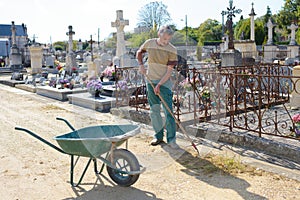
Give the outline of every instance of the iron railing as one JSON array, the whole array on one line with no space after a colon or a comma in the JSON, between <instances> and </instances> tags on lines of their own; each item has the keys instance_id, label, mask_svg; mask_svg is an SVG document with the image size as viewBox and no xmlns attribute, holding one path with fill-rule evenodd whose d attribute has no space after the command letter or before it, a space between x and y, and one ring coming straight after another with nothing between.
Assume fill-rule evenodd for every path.
<instances>
[{"instance_id":1,"label":"iron railing","mask_svg":"<svg viewBox=\"0 0 300 200\"><path fill-rule=\"evenodd\" d=\"M175 116L179 120L183 119L186 115L192 115L195 124L205 122L215 123L229 127L230 129L237 128L256 132L260 136L264 134L298 139L291 135L291 132L295 127L292 121L293 111L287 109L286 103L290 102L290 97L292 92L299 94L299 89L297 90L296 85L300 83L300 77L292 76L292 67L275 64L261 64L257 65L238 67L215 67L201 68L197 69L192 66L188 68L177 67L172 77L174 84L174 89L173 108ZM137 110L144 109L149 109L146 93L145 80L138 72L138 68L118 68L117 73L120 80L126 80L128 87L127 91L117 90L116 94L117 100L117 106L128 105L133 107ZM124 98L128 99L124 102Z\"/></svg>"}]
</instances>

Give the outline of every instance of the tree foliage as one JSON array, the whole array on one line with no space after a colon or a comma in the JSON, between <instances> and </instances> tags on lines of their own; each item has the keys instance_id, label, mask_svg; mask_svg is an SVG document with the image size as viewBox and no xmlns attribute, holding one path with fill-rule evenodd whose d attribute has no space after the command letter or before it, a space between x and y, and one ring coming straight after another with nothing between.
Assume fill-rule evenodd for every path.
<instances>
[{"instance_id":1,"label":"tree foliage","mask_svg":"<svg viewBox=\"0 0 300 200\"><path fill-rule=\"evenodd\" d=\"M64 41L56 41L58 42L54 42L53 45L54 49L57 50L66 51L66 49L67 43Z\"/></svg>"},{"instance_id":2,"label":"tree foliage","mask_svg":"<svg viewBox=\"0 0 300 200\"><path fill-rule=\"evenodd\" d=\"M235 27L234 34L234 38L237 39L250 39L250 19L242 19L244 20L240 20Z\"/></svg>"},{"instance_id":3,"label":"tree foliage","mask_svg":"<svg viewBox=\"0 0 300 200\"><path fill-rule=\"evenodd\" d=\"M159 27L165 24L170 22L171 20L169 12L167 10L167 6L161 2L154 1L156 2L151 2L142 7L138 12L138 21L137 26L142 27L149 27L156 31L160 28Z\"/></svg>"},{"instance_id":4,"label":"tree foliage","mask_svg":"<svg viewBox=\"0 0 300 200\"><path fill-rule=\"evenodd\" d=\"M216 20L208 19L199 26L198 31L198 45L202 46L203 45L205 41L217 41L222 39L222 25Z\"/></svg>"},{"instance_id":5,"label":"tree foliage","mask_svg":"<svg viewBox=\"0 0 300 200\"><path fill-rule=\"evenodd\" d=\"M283 31L283 36L288 36L286 35L290 34L290 30L287 27L291 25L291 23L294 23L300 25L300 0L285 0L285 4L284 5L277 16L276 23L278 24L278 28L282 29ZM297 35L296 39L299 44L300 42L300 37L299 39L300 34L300 30L299 28L296 34Z\"/></svg>"}]
</instances>

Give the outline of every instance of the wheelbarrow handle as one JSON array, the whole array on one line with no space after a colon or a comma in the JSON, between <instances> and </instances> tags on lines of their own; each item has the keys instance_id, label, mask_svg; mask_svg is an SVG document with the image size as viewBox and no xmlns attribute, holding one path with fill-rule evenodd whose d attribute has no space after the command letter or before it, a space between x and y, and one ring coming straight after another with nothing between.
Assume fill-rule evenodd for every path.
<instances>
[{"instance_id":1,"label":"wheelbarrow handle","mask_svg":"<svg viewBox=\"0 0 300 200\"><path fill-rule=\"evenodd\" d=\"M67 120L60 117L56 117L56 120L64 121L69 127L72 131L75 131L75 129Z\"/></svg>"},{"instance_id":2,"label":"wheelbarrow handle","mask_svg":"<svg viewBox=\"0 0 300 200\"><path fill-rule=\"evenodd\" d=\"M15 130L23 131L26 132L37 139L51 147L62 153L66 154L66 152L65 152L61 149L48 141L39 136L31 131L27 129L19 127L15 127Z\"/></svg>"}]
</instances>

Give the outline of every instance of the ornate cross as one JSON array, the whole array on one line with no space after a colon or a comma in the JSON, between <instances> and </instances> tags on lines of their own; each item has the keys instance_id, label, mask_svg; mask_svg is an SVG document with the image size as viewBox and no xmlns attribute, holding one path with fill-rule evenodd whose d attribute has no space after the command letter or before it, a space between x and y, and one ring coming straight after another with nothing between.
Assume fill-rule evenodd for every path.
<instances>
[{"instance_id":1,"label":"ornate cross","mask_svg":"<svg viewBox=\"0 0 300 200\"><path fill-rule=\"evenodd\" d=\"M228 49L234 49L233 36L234 32L233 29L233 25L232 18L235 17L235 14L239 14L243 11L241 9L237 9L236 11L235 6L233 6L233 0L229 0L229 7L227 9L226 13L223 14L227 14L227 21L226 23L227 29L229 32L229 38Z\"/></svg>"}]
</instances>

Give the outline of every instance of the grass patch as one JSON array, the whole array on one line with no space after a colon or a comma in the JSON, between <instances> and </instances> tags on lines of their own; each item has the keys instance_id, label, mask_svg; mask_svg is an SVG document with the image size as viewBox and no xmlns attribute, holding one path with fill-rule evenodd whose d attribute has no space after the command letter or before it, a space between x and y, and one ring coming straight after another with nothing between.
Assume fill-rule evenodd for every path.
<instances>
[{"instance_id":1,"label":"grass patch","mask_svg":"<svg viewBox=\"0 0 300 200\"><path fill-rule=\"evenodd\" d=\"M248 166L242 163L241 160L235 157L231 157L222 155L209 155L205 157L205 159L212 163L215 167L220 169L220 170L225 172L231 174L243 173L250 170L251 167Z\"/></svg>"},{"instance_id":2,"label":"grass patch","mask_svg":"<svg viewBox=\"0 0 300 200\"><path fill-rule=\"evenodd\" d=\"M195 173L199 173L199 174L203 173L208 174L218 173L225 174L229 174L233 175L237 174L246 173L252 175L257 175L261 176L262 175L262 171L260 170L256 170L255 168L242 163L239 157L224 155L209 154L202 158L195 157L195 156L190 153L185 153L176 161L178 162L189 170L193 171Z\"/></svg>"}]
</instances>

